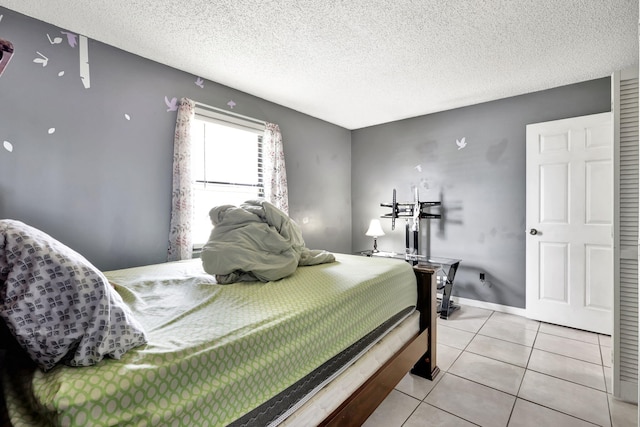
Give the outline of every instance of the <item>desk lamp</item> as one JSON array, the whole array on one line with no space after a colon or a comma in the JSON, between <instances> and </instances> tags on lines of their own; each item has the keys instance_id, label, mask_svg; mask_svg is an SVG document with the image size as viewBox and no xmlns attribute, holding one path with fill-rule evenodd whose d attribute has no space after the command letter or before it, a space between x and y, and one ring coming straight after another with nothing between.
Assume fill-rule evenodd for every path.
<instances>
[{"instance_id":1,"label":"desk lamp","mask_svg":"<svg viewBox=\"0 0 640 427\"><path fill-rule=\"evenodd\" d=\"M370 223L369 227L365 234L366 236L370 236L374 238L373 249L373 253L379 252L377 248L377 237L386 235L382 229L380 221L377 219L372 219Z\"/></svg>"}]
</instances>

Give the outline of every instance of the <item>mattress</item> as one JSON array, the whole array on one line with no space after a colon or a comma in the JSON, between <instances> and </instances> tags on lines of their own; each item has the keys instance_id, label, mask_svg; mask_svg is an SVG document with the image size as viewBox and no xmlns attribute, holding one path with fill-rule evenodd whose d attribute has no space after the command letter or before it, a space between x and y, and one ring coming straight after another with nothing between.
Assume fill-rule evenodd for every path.
<instances>
[{"instance_id":1,"label":"mattress","mask_svg":"<svg viewBox=\"0 0 640 427\"><path fill-rule=\"evenodd\" d=\"M231 427L276 426L296 412L299 407L314 396L318 391L331 384L334 378L350 368L353 363L366 355L371 347L375 345L380 339L392 332L410 316L416 313L412 306L399 313L361 339L357 342L326 362L306 376L271 399L243 416L229 425Z\"/></svg>"},{"instance_id":2,"label":"mattress","mask_svg":"<svg viewBox=\"0 0 640 427\"><path fill-rule=\"evenodd\" d=\"M47 373L37 372L24 380L24 389L29 389L34 399L30 407L25 407L25 399L5 384L8 408L14 425L167 425L204 426L229 424L286 389L406 308L414 306L417 297L414 272L406 262L337 254L335 263L299 268L293 275L279 281L265 283L249 282L220 286L203 271L199 259L115 271L106 273L147 333L148 344L130 351L120 360L107 359L92 367L78 368L60 366Z\"/></svg>"},{"instance_id":3,"label":"mattress","mask_svg":"<svg viewBox=\"0 0 640 427\"><path fill-rule=\"evenodd\" d=\"M298 426L312 426L317 425L335 410L408 342L418 334L420 313L415 311L386 334L351 364L338 372L331 380L316 390L294 407L295 410L283 416L281 426L293 427Z\"/></svg>"}]
</instances>

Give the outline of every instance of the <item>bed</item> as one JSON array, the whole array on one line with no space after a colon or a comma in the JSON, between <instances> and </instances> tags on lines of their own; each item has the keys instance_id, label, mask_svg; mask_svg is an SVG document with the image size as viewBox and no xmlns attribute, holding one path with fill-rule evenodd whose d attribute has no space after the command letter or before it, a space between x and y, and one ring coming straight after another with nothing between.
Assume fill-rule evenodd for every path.
<instances>
[{"instance_id":1,"label":"bed","mask_svg":"<svg viewBox=\"0 0 640 427\"><path fill-rule=\"evenodd\" d=\"M221 286L203 270L199 259L105 272L105 276L146 334L146 344L136 345L117 358L105 357L94 365L78 367L56 364L52 369L42 370L8 352L3 363L3 391L12 425L206 425L357 425L362 423L409 370L430 380L438 373L435 350L435 283L431 269L391 259L380 259L335 253L336 262L298 268L293 275L274 282L242 282Z\"/></svg>"}]
</instances>

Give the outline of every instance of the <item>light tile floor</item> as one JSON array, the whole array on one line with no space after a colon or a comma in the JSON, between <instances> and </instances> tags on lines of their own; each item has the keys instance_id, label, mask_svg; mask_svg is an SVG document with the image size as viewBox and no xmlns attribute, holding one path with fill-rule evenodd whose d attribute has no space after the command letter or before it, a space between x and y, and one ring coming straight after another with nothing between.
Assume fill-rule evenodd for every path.
<instances>
[{"instance_id":1,"label":"light tile floor","mask_svg":"<svg viewBox=\"0 0 640 427\"><path fill-rule=\"evenodd\" d=\"M454 426L520 427L537 426L590 426L625 427L638 426L638 406L614 399L611 394L611 337L539 322L513 315L467 306L456 311L446 320L438 319L438 345L437 362L441 372L433 382L408 374L365 423L365 427Z\"/></svg>"}]
</instances>

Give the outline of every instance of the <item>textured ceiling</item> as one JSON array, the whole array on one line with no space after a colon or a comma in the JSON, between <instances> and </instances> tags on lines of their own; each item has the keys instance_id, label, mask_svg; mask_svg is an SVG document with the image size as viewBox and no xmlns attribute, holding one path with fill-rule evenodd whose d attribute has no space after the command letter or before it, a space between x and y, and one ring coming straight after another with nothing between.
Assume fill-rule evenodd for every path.
<instances>
[{"instance_id":1,"label":"textured ceiling","mask_svg":"<svg viewBox=\"0 0 640 427\"><path fill-rule=\"evenodd\" d=\"M0 0L0 5L135 54L226 85L350 129L354 129L602 77L638 63L638 0L279 0L267 1L227 0Z\"/></svg>"}]
</instances>

